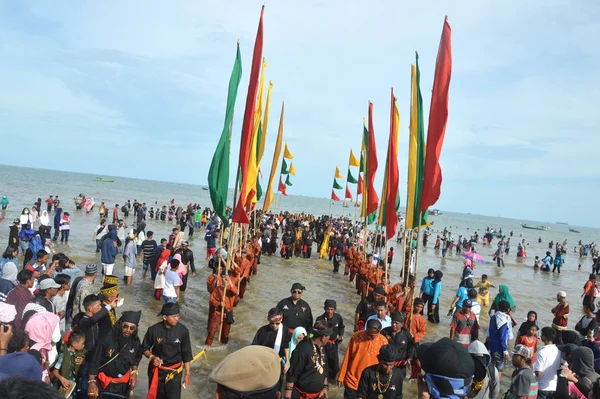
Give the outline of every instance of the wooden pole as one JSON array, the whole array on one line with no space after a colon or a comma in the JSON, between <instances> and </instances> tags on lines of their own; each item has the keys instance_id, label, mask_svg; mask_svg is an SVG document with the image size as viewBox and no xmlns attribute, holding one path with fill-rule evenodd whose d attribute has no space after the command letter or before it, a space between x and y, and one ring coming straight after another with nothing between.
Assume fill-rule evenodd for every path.
<instances>
[{"instance_id":1,"label":"wooden pole","mask_svg":"<svg viewBox=\"0 0 600 399\"><path fill-rule=\"evenodd\" d=\"M410 316L408 332L409 330L409 333L412 326L414 302L415 298L416 290L416 282L418 270L419 247L419 246L421 227L417 227L417 244L415 250L416 251L415 258L415 268L414 272L415 282L415 286L412 290L412 299L411 304L412 302L412 307L410 311ZM421 216L422 212L419 212L419 224L421 220ZM407 280L408 282L408 277Z\"/></svg>"}]
</instances>

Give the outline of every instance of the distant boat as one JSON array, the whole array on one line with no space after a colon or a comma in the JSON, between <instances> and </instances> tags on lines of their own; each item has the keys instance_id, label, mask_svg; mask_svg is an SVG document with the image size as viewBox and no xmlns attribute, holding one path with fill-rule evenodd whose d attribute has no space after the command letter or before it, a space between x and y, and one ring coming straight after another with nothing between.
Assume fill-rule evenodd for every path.
<instances>
[{"instance_id":1,"label":"distant boat","mask_svg":"<svg viewBox=\"0 0 600 399\"><path fill-rule=\"evenodd\" d=\"M575 229L571 228L570 227L569 231L575 233L579 233L581 232Z\"/></svg>"},{"instance_id":2,"label":"distant boat","mask_svg":"<svg viewBox=\"0 0 600 399\"><path fill-rule=\"evenodd\" d=\"M202 189L205 190L209 190L209 188L207 187L202 186Z\"/></svg>"},{"instance_id":3,"label":"distant boat","mask_svg":"<svg viewBox=\"0 0 600 399\"><path fill-rule=\"evenodd\" d=\"M525 224L521 224L522 228L537 230L541 230L546 231L551 229L545 226L528 226Z\"/></svg>"},{"instance_id":4,"label":"distant boat","mask_svg":"<svg viewBox=\"0 0 600 399\"><path fill-rule=\"evenodd\" d=\"M564 225L568 225L568 223L566 222L555 222L555 224Z\"/></svg>"},{"instance_id":5,"label":"distant boat","mask_svg":"<svg viewBox=\"0 0 600 399\"><path fill-rule=\"evenodd\" d=\"M111 180L105 179L101 177L96 177L94 180L97 182L106 182L106 183L110 182L111 183L115 181L113 180Z\"/></svg>"},{"instance_id":6,"label":"distant boat","mask_svg":"<svg viewBox=\"0 0 600 399\"><path fill-rule=\"evenodd\" d=\"M441 211L437 209L432 209L434 210L429 210L428 213L429 215L436 216L442 215L442 212Z\"/></svg>"}]
</instances>

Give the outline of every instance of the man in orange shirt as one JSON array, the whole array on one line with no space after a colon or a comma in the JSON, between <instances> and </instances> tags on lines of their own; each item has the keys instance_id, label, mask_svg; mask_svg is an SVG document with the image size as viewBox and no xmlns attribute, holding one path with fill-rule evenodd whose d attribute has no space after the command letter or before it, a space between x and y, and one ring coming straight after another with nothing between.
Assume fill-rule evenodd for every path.
<instances>
[{"instance_id":1,"label":"man in orange shirt","mask_svg":"<svg viewBox=\"0 0 600 399\"><path fill-rule=\"evenodd\" d=\"M351 270L353 266L354 258L355 256L354 243L350 243L345 255L346 256L345 267L344 276L349 275ZM354 274L350 277L350 281L352 282L354 278Z\"/></svg>"},{"instance_id":2,"label":"man in orange shirt","mask_svg":"<svg viewBox=\"0 0 600 399\"><path fill-rule=\"evenodd\" d=\"M381 324L377 319L372 319L367 322L367 326L366 330L354 333L351 338L338 376L338 387L345 386L344 398L358 398L357 393L359 383L361 375L364 369L370 366L378 364L378 355L381 347L388 344L388 341L380 332L382 328Z\"/></svg>"},{"instance_id":3,"label":"man in orange shirt","mask_svg":"<svg viewBox=\"0 0 600 399\"><path fill-rule=\"evenodd\" d=\"M243 299L245 292L246 292L247 284L250 278L250 273L252 269L254 261L254 257L252 253L248 252L245 256L241 263L240 268L240 276L241 280L239 286L239 299Z\"/></svg>"},{"instance_id":4,"label":"man in orange shirt","mask_svg":"<svg viewBox=\"0 0 600 399\"><path fill-rule=\"evenodd\" d=\"M208 334L204 345L211 346L215 336L221 325L222 320L222 328L220 342L226 344L228 340L231 324L233 324L233 310L238 293L238 289L237 285L239 277L237 273L233 270L230 275L225 274L221 275L219 273L213 274L207 279L207 291L211 294L209 303L215 309L210 318L208 325Z\"/></svg>"}]
</instances>

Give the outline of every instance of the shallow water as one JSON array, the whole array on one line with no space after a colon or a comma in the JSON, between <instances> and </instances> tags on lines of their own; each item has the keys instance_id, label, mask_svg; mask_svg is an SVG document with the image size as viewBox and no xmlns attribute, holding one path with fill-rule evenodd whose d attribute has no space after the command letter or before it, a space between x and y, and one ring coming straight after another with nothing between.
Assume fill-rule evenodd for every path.
<instances>
[{"instance_id":1,"label":"shallow water","mask_svg":"<svg viewBox=\"0 0 600 399\"><path fill-rule=\"evenodd\" d=\"M517 305L516 320L523 321L528 310L537 310L541 327L551 325L551 309L555 304L555 293L560 290L566 291L572 308L569 326L573 327L581 315L580 293L591 268L591 257L581 259L573 253L573 246L580 239L585 243L599 241L600 229L577 227L581 234L570 233L565 225L546 224L553 230L539 231L521 229L521 222L539 225L544 223L444 212L442 216L432 217L434 230L448 227L456 240L460 234L469 235L476 231L483 232L487 226L502 227L505 234L513 230L510 255L505 257L506 267L499 269L491 261L494 248L478 246L477 250L489 263L476 265L475 275L488 274L493 285L507 284ZM4 183L0 193L9 197L11 205L0 225L0 242L7 243L9 223L21 213L23 206L31 207L39 196L44 200L50 195L59 195L63 209L71 213L72 227L69 245L56 244L56 250L64 252L83 268L87 263L100 262L92 236L99 219L97 213L89 214L76 210L71 199L80 193L93 197L98 205L104 200L110 213L116 202L121 206L127 199L145 201L148 206L165 205L174 197L176 204L198 203L203 207L211 205L208 193L199 186L114 177L115 183L95 183L93 175L0 166L0 178ZM208 373L226 354L250 343L257 329L266 323L266 312L288 295L292 283L300 282L308 288L303 297L311 306L315 317L321 313L324 299L335 299L347 326L344 342L348 342L353 329L352 323L354 311L359 299L345 276L332 273L332 266L328 261L316 259L314 249L312 260L283 260L277 256L262 258L258 276L253 278L244 299L235 310L235 321L227 347L216 345L207 351L208 360L201 359L192 366L193 374L191 387L184 391L183 398L213 397L215 386L207 381ZM194 251L198 273L195 279L190 279L187 292L183 295L181 322L190 329L194 351L201 350L206 334L208 299L206 280L210 273L204 260L205 244L202 231L197 231L190 241L190 248ZM439 325L428 325L427 342L448 335L450 318L445 316L456 291L462 269L462 259L454 253L443 260L433 249L434 233L427 248L420 248L418 282L430 267L442 270L444 274ZM120 284L120 292L126 303L118 310L143 309L140 333L159 320L156 316L163 302L154 300L151 280L142 281L140 267L130 288ZM534 255L544 256L549 240L561 241L568 239L569 249L561 275L536 272L532 269ZM289 195L279 200L277 209L321 214L329 209L329 200ZM173 224L148 219L146 231L153 230L156 241L168 237ZM523 264L516 261L516 246L521 234L528 244L528 257ZM390 245L396 247L396 255L391 271L392 283L399 281L400 250L393 239ZM147 379L143 371L133 397L145 398ZM342 213L353 218L354 208L331 207L333 216ZM484 340L488 322L487 312L482 310L480 339ZM415 384L405 384L405 397L414 397ZM123 261L119 256L114 273L123 276ZM333 387L329 398L342 398L342 390ZM148 362L144 357L139 370L145 370ZM582 264L583 271L577 271L578 262ZM340 352L341 361L345 347L344 343ZM492 299L497 291L492 289ZM509 383L505 376L503 384Z\"/></svg>"}]
</instances>

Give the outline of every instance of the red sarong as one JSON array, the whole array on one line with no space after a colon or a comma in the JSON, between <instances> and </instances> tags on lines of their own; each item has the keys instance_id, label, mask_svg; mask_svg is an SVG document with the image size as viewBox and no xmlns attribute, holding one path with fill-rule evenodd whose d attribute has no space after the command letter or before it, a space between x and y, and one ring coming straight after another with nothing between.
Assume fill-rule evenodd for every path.
<instances>
[{"instance_id":1,"label":"red sarong","mask_svg":"<svg viewBox=\"0 0 600 399\"><path fill-rule=\"evenodd\" d=\"M300 398L305 399L317 399L319 396L321 392L313 393L308 393L301 390L295 386L293 387L299 392L300 396Z\"/></svg>"},{"instance_id":2,"label":"red sarong","mask_svg":"<svg viewBox=\"0 0 600 399\"><path fill-rule=\"evenodd\" d=\"M103 390L107 388L109 384L114 383L128 383L130 379L130 370L128 370L126 374L121 377L115 377L115 378L108 376L103 372L99 372L97 376L97 378Z\"/></svg>"},{"instance_id":3,"label":"red sarong","mask_svg":"<svg viewBox=\"0 0 600 399\"><path fill-rule=\"evenodd\" d=\"M148 393L146 399L156 399L158 388L158 382L159 384L158 378L159 370L168 370L175 371L178 367L182 365L182 361L178 363L170 366L162 366L154 367L151 382Z\"/></svg>"}]
</instances>

